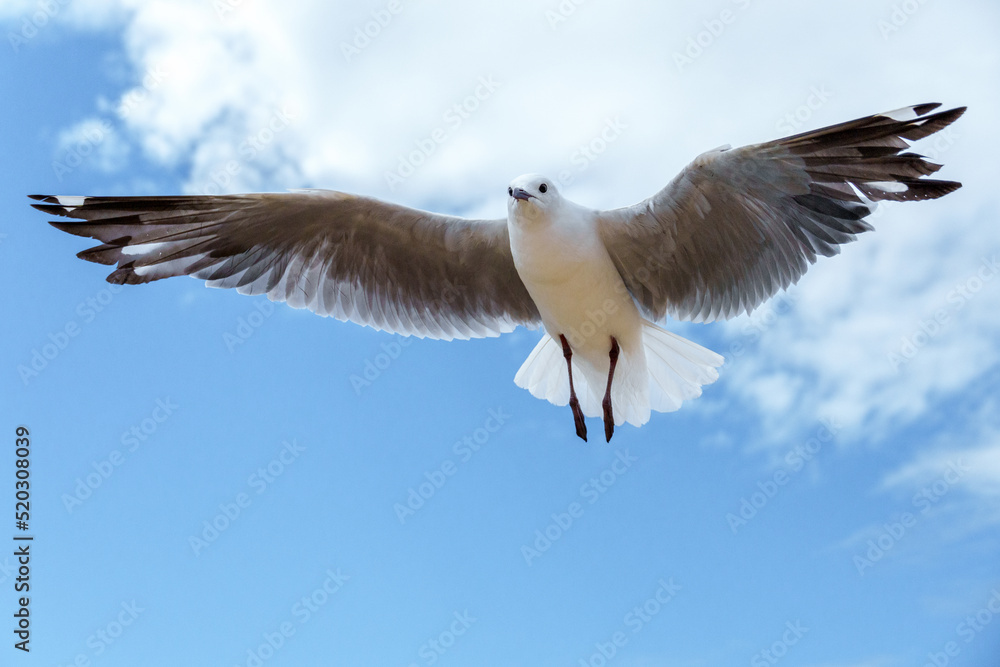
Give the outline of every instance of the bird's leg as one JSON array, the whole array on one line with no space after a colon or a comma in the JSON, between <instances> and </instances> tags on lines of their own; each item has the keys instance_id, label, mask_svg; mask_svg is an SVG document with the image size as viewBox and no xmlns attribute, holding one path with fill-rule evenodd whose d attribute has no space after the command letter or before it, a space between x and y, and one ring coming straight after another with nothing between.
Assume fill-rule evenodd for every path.
<instances>
[{"instance_id":1,"label":"bird's leg","mask_svg":"<svg viewBox=\"0 0 1000 667\"><path fill-rule=\"evenodd\" d=\"M573 413L576 429L576 434L585 441L587 441L587 432L583 413L578 399L576 395L573 383L571 362L572 352L568 342L564 335L560 334L560 338L564 354L567 364L569 376L570 396L569 403Z\"/></svg>"},{"instance_id":2,"label":"bird's leg","mask_svg":"<svg viewBox=\"0 0 1000 667\"><path fill-rule=\"evenodd\" d=\"M613 378L620 351L618 342L614 336L611 337L610 364L606 393L603 402L605 431L607 442L610 442L614 432L614 420L612 408L612 404L611 391Z\"/></svg>"}]
</instances>

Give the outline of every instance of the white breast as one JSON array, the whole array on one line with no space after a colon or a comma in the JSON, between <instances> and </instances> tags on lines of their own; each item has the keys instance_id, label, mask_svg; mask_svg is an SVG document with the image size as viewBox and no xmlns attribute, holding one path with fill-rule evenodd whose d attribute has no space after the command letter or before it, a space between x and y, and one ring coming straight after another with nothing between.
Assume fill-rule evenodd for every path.
<instances>
[{"instance_id":1,"label":"white breast","mask_svg":"<svg viewBox=\"0 0 1000 667\"><path fill-rule=\"evenodd\" d=\"M564 200L564 204L544 217L521 220L514 210L508 220L514 263L523 282L539 309L546 329L555 339L562 333L570 342L574 353L583 357L597 369L607 369L611 335L615 337L626 354L641 354L641 317L617 270L598 236L593 212Z\"/></svg>"}]
</instances>

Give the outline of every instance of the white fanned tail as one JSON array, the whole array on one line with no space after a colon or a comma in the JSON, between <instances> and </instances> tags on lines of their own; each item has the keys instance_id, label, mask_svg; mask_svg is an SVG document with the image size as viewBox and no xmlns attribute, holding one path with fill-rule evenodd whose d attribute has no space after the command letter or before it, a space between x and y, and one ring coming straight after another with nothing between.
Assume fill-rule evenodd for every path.
<instances>
[{"instance_id":1,"label":"white fanned tail","mask_svg":"<svg viewBox=\"0 0 1000 667\"><path fill-rule=\"evenodd\" d=\"M648 421L651 411L671 412L679 409L683 401L700 397L703 385L714 383L719 377L717 368L725 362L721 355L643 320L642 334L643 354L621 355L612 385L612 400L616 426L627 422L639 427ZM569 378L561 344L546 332L515 375L515 383L536 397L564 407L569 401ZM573 356L574 387L586 417L603 417L602 403L607 381L606 368L599 371L577 356Z\"/></svg>"}]
</instances>

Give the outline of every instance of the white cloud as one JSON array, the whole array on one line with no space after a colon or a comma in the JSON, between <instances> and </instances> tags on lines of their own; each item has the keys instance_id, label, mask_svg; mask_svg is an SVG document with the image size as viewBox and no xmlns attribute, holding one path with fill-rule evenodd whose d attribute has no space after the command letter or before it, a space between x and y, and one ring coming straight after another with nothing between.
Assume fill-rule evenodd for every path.
<instances>
[{"instance_id":1,"label":"white cloud","mask_svg":"<svg viewBox=\"0 0 1000 667\"><path fill-rule=\"evenodd\" d=\"M921 452L909 462L886 475L882 482L883 489L929 489L932 496L936 494L938 489L945 489L950 479L957 479L953 484L968 493L993 502L1000 496L1000 433L992 433L982 438L982 442L974 446L956 446L951 442L933 450Z\"/></svg>"},{"instance_id":2,"label":"white cloud","mask_svg":"<svg viewBox=\"0 0 1000 667\"><path fill-rule=\"evenodd\" d=\"M962 212L960 202L896 206L876 223L877 232L865 235L834 260L820 261L795 290L795 306L777 317L767 331L755 335L760 341L734 363L729 375L733 389L776 421L790 415L834 415L849 426L865 427L867 437L875 438L896 423L910 421L923 413L929 403L960 392L1000 362L1000 276L993 267L994 258L1000 261L1000 238L991 222L1000 211ZM772 375L780 367L800 380L793 403L782 408L774 403L773 388L759 379ZM749 320L745 318L726 325L735 343L744 340ZM956 217L947 216L942 208L951 205L960 210Z\"/></svg>"},{"instance_id":3,"label":"white cloud","mask_svg":"<svg viewBox=\"0 0 1000 667\"><path fill-rule=\"evenodd\" d=\"M100 118L92 117L81 121L59 133L56 144L56 154L54 165L57 177L70 172L83 165L91 166L106 172L118 170L128 157L129 146L110 123Z\"/></svg>"},{"instance_id":4,"label":"white cloud","mask_svg":"<svg viewBox=\"0 0 1000 667\"><path fill-rule=\"evenodd\" d=\"M964 550L975 548L976 540L989 549L994 549L997 536L994 528L1000 524L1000 507L996 502L1000 494L1000 431L995 411L996 401L991 396L979 403L975 410L956 414L958 424L949 432L936 434L931 445L918 445L907 460L884 473L874 492L890 495L895 506L894 512L864 526L835 546L856 555L867 554L868 540L906 543L902 549L890 548L889 557L914 560L945 559L951 556L946 546L957 545ZM897 526L908 512L912 526ZM887 524L894 524L897 534L893 535ZM887 540L887 533L894 539Z\"/></svg>"},{"instance_id":5,"label":"white cloud","mask_svg":"<svg viewBox=\"0 0 1000 667\"><path fill-rule=\"evenodd\" d=\"M743 331L750 319L723 325L731 341L753 343L722 375L727 391L756 409L776 436L830 414L870 438L919 417L931 403L957 393L1000 361L1000 279L993 280L958 309L948 295L979 270L983 257L1000 253L995 186L1000 179L994 121L1000 90L986 83L1000 78L996 31L1000 24L996 3L970 0L924 5L898 29L886 32L892 6L855 0L829 6L737 0L695 12L682 3L586 2L553 28L549 12L559 5L518 0L494 5L401 2L394 14L387 2L335 3L324 2L75 0L59 19L120 29L137 84L109 106L135 101L116 121L154 163L186 168L185 189L195 192L320 186L365 193L423 207L500 217L507 180L523 172L573 173L567 194L589 205L607 207L633 203L660 188L696 154L723 143L743 144L912 103L934 101L972 106L947 141L919 146L948 164L942 176L966 181L965 189L938 202L887 207L870 233L833 260L821 260L794 291L797 302L750 342ZM893 368L889 354L943 308L949 320L914 358ZM625 126L594 160L574 158L615 117ZM393 191L384 176L424 146L434 152ZM960 47L931 53L936 33L964 35ZM477 103L457 116L447 114L472 96ZM31 7L23 3L2 10L15 18ZM724 7L734 17L720 29L715 22ZM498 83L484 96L483 78ZM437 128L445 129L444 141L432 140ZM691 60L678 66L678 53Z\"/></svg>"}]
</instances>

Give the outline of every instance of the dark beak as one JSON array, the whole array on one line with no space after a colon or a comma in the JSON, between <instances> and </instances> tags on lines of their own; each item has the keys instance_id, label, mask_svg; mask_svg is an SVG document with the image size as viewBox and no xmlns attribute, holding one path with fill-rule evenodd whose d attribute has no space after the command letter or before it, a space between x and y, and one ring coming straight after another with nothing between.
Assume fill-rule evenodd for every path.
<instances>
[{"instance_id":1,"label":"dark beak","mask_svg":"<svg viewBox=\"0 0 1000 667\"><path fill-rule=\"evenodd\" d=\"M514 188L512 195L515 199L519 200L526 201L534 197L522 188Z\"/></svg>"}]
</instances>

